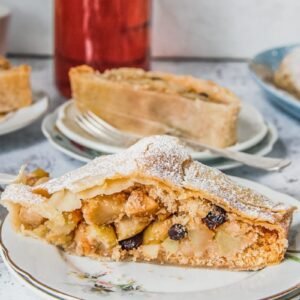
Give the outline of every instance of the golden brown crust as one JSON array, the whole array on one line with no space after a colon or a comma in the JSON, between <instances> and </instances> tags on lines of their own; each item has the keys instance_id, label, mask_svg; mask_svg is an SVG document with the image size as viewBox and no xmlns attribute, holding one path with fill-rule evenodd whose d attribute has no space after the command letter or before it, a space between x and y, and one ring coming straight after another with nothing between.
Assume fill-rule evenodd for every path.
<instances>
[{"instance_id":1,"label":"golden brown crust","mask_svg":"<svg viewBox=\"0 0 300 300\"><path fill-rule=\"evenodd\" d=\"M30 105L32 102L32 93L30 83L30 76L31 68L27 65L22 65L15 67L11 67L9 61L1 57L0 62L0 113L6 113Z\"/></svg>"},{"instance_id":2,"label":"golden brown crust","mask_svg":"<svg viewBox=\"0 0 300 300\"><path fill-rule=\"evenodd\" d=\"M224 147L234 144L236 140L237 121L240 105L239 99L234 94L212 82L194 78L190 76L179 76L158 72L145 72L139 69L132 69L124 68L109 71L103 74L96 72L88 66L82 66L70 69L70 77L73 99L80 110L90 110L120 129L144 135L159 134L164 133L161 131L157 132L157 128L144 120L153 121L170 126L187 136L217 147ZM139 79L129 80L111 80L112 76L120 76L145 77L148 82L138 85ZM168 83L167 87L158 85L155 80L150 78L159 78L163 81ZM196 99L188 99L189 95L189 90L194 98L196 94Z\"/></svg>"}]
</instances>

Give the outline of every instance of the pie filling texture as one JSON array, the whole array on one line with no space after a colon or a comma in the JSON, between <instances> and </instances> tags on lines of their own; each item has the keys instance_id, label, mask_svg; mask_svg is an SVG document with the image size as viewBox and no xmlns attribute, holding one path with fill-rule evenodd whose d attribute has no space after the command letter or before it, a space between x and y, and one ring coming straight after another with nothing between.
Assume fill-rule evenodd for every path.
<instances>
[{"instance_id":1,"label":"pie filling texture","mask_svg":"<svg viewBox=\"0 0 300 300\"><path fill-rule=\"evenodd\" d=\"M46 218L33 208L28 208L20 206L16 207L21 230L27 234L39 237L78 255L112 257L118 259L131 258L135 260L155 261L179 264L203 265L205 261L215 264L216 262L229 259L237 262L246 259L247 252L258 251L261 247L260 255L271 262L277 258L269 255L269 250L277 239L278 235L275 231L261 226L253 226L239 219L233 214L227 213L223 208L213 205L204 199L193 197L185 199L183 205L176 200L176 194L170 194L166 191L156 189L155 187L136 184L131 187L119 193L86 199L82 203L82 208L69 212L65 212ZM173 207L169 208L164 201L166 195L173 198ZM62 193L58 192L51 197L50 201L58 196L63 202ZM68 194L71 198L77 196ZM249 259L257 259L255 256Z\"/></svg>"},{"instance_id":2,"label":"pie filling texture","mask_svg":"<svg viewBox=\"0 0 300 300\"><path fill-rule=\"evenodd\" d=\"M227 197L232 199L232 194L240 193L243 201L245 197L252 198L252 202L243 202L230 206L223 201L216 201L203 190L174 185L160 177L144 176L139 172L123 175L116 173L113 178L97 179L98 185L92 184L93 179L86 180L82 177L80 185L87 184L89 188L79 189L67 189L64 181L70 180L70 174L57 180L49 180L47 173L41 169L20 178L21 183L12 185L3 193L2 202L9 208L11 217L15 227L24 234L42 239L61 248L70 253L102 259L144 261L166 264L227 268L242 270L253 270L277 263L283 259L287 244L287 233L291 218L292 208L268 202L250 190L239 187L220 172L204 166L204 170L214 175L215 192L224 188L223 180L229 180L226 188ZM161 154L159 168L162 172L171 165L161 158L166 154ZM194 162L190 160L184 164L186 177ZM77 176L82 176L92 167L87 165ZM28 196L32 200L21 202L20 198ZM246 209L241 209L244 205L249 205L250 212L245 213ZM167 142L174 143L174 139L167 137ZM192 169L191 176L197 176ZM152 161L151 169L156 162ZM101 162L97 167L101 168ZM268 208L272 204L272 209Z\"/></svg>"}]
</instances>

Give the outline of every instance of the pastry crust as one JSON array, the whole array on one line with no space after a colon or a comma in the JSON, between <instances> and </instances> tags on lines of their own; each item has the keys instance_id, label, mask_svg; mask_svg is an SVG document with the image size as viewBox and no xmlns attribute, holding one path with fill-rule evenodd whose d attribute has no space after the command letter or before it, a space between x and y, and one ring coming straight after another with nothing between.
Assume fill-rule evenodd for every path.
<instances>
[{"instance_id":1,"label":"pastry crust","mask_svg":"<svg viewBox=\"0 0 300 300\"><path fill-rule=\"evenodd\" d=\"M140 69L128 68L116 69L100 73L87 66L81 66L69 70L73 98L78 108L83 111L90 110L119 129L144 136L164 133L165 128L158 128L157 123L166 125L176 130L183 135L217 147L225 147L235 144L237 140L237 119L240 108L240 101L234 94L210 81L198 79L188 76L176 76L171 74L159 72L146 72Z\"/></svg>"},{"instance_id":2,"label":"pastry crust","mask_svg":"<svg viewBox=\"0 0 300 300\"><path fill-rule=\"evenodd\" d=\"M279 67L276 71L274 75L274 81L276 85L280 88L285 90L292 94L300 100L300 48L296 48L284 58Z\"/></svg>"},{"instance_id":3,"label":"pastry crust","mask_svg":"<svg viewBox=\"0 0 300 300\"><path fill-rule=\"evenodd\" d=\"M288 243L287 239L293 208L273 201L254 191L238 185L223 173L192 160L185 148L177 139L167 136L154 136L142 140L122 153L98 158L84 166L60 177L32 187L25 182L8 186L2 194L1 202L10 209L14 226L23 233L44 239L72 253L101 259L150 261L159 263L236 269L241 270L254 270L278 263L283 259Z\"/></svg>"},{"instance_id":4,"label":"pastry crust","mask_svg":"<svg viewBox=\"0 0 300 300\"><path fill-rule=\"evenodd\" d=\"M0 57L0 114L5 113L24 107L29 106L32 102L32 94L30 84L30 76L31 68L27 65L22 65L15 67L11 67L10 62L2 57Z\"/></svg>"}]
</instances>

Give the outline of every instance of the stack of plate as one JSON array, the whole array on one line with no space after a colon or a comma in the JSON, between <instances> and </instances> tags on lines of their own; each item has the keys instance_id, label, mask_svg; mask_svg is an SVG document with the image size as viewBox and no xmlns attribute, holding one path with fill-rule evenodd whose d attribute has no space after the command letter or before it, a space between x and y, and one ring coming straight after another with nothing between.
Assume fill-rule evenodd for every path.
<instances>
[{"instance_id":1,"label":"stack of plate","mask_svg":"<svg viewBox=\"0 0 300 300\"><path fill-rule=\"evenodd\" d=\"M67 155L79 160L86 162L100 155L120 152L124 148L117 147L94 137L79 127L75 120L76 108L73 101L69 101L62 105L53 113L47 116L44 120L42 126L43 133L52 145L59 150ZM241 110L238 121L238 142L229 148L236 151L241 151L258 155L267 155L272 149L274 144L278 137L275 127L271 123L266 124L260 113L253 107L244 103ZM191 149L191 153L192 157L210 166L224 170L234 168L240 166L241 164L230 160L213 155L208 151L196 152Z\"/></svg>"}]
</instances>

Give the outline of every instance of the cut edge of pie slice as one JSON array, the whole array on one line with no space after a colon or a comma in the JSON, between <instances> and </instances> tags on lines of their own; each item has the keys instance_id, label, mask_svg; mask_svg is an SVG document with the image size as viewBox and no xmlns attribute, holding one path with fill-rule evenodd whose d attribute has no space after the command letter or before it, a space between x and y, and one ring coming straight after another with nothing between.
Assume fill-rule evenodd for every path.
<instances>
[{"instance_id":1,"label":"cut edge of pie slice","mask_svg":"<svg viewBox=\"0 0 300 300\"><path fill-rule=\"evenodd\" d=\"M1 203L9 209L11 220L15 228L23 234L39 238L57 246L70 253L101 259L109 259L117 261L144 261L165 264L183 265L195 267L209 267L242 270L256 270L282 261L288 245L287 236L294 208L281 203L275 202L248 188L238 185L223 173L192 160L185 148L176 138L165 136L155 136L145 138L122 153L100 157L80 168L54 179L49 179L47 175L40 170L32 174L20 175L17 183L9 185L2 194Z\"/></svg>"}]
</instances>

